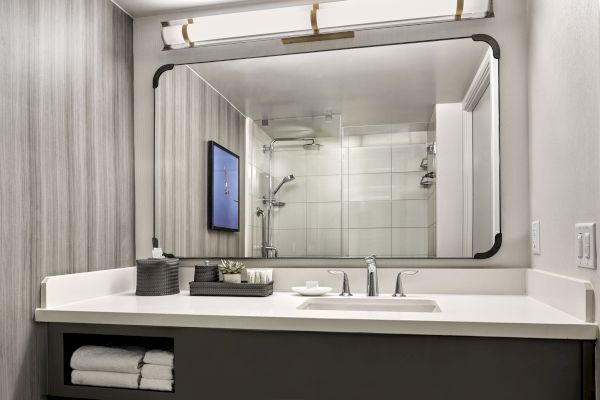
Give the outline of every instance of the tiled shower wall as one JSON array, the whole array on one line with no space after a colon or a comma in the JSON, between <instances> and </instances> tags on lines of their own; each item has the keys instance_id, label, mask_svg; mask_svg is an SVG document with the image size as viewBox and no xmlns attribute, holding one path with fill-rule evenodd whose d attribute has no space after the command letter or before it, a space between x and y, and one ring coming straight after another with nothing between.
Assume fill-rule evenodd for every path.
<instances>
[{"instance_id":1,"label":"tiled shower wall","mask_svg":"<svg viewBox=\"0 0 600 400\"><path fill-rule=\"evenodd\" d=\"M317 151L306 150L299 144L289 146L281 145L274 153L274 188L278 185L284 175L294 174L295 180L285 185L279 193L279 200L286 203L284 207L276 208L274 222L274 242L281 255L305 256L342 256L342 158L341 137L337 137L321 137L317 142L323 146Z\"/></svg>"},{"instance_id":2,"label":"tiled shower wall","mask_svg":"<svg viewBox=\"0 0 600 400\"><path fill-rule=\"evenodd\" d=\"M427 124L345 127L343 140L339 137L318 138L322 146L319 151L307 151L298 143L278 145L273 157L273 184L275 188L284 176L292 174L297 178L283 187L277 196L285 205L274 210L273 241L281 256L362 256L373 253L382 256L428 256L428 234L432 229L428 211L434 191L421 187L419 182L425 171L420 168L421 159L426 158ZM272 139L255 124L253 139L253 166L252 183L253 211L257 206L265 209L261 200L268 190L268 156L261 148ZM260 255L260 219L253 214L252 225L253 238L252 255Z\"/></svg>"},{"instance_id":3,"label":"tiled shower wall","mask_svg":"<svg viewBox=\"0 0 600 400\"><path fill-rule=\"evenodd\" d=\"M400 257L405 256L426 256L428 252L427 216L428 212L428 190L420 186L420 179L425 172L420 167L421 160L426 156L427 124L412 124L360 127L349 127L344 129L344 178L345 185L344 200L344 229L347 236L347 245L344 249L344 255L355 256L362 256L373 253L382 256Z\"/></svg>"}]
</instances>

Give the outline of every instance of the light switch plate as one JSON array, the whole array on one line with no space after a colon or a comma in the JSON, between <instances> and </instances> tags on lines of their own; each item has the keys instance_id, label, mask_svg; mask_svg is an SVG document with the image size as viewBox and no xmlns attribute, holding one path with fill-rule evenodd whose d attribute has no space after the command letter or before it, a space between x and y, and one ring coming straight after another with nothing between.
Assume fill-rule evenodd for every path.
<instances>
[{"instance_id":1,"label":"light switch plate","mask_svg":"<svg viewBox=\"0 0 600 400\"><path fill-rule=\"evenodd\" d=\"M596 223L579 223L575 225L575 250L576 266L583 268L596 269Z\"/></svg>"},{"instance_id":2,"label":"light switch plate","mask_svg":"<svg viewBox=\"0 0 600 400\"><path fill-rule=\"evenodd\" d=\"M540 221L538 220L533 222L532 221L531 234L531 245L532 253L535 255L540 255L541 253L540 230Z\"/></svg>"}]
</instances>

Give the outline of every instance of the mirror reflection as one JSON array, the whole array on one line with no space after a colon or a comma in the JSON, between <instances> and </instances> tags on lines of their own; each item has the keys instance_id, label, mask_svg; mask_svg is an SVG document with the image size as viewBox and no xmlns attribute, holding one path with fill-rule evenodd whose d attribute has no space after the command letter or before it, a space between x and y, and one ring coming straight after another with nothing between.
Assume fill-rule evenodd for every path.
<instances>
[{"instance_id":1,"label":"mirror reflection","mask_svg":"<svg viewBox=\"0 0 600 400\"><path fill-rule=\"evenodd\" d=\"M156 93L156 153L155 234L165 251L184 257L362 257L371 253L383 257L478 257L492 249L499 230L499 186L497 61L486 43L460 39L174 66L161 76ZM239 232L224 232L207 228L208 203L224 196L209 196L207 145L211 140L240 157ZM220 204L211 203L213 211Z\"/></svg>"}]
</instances>

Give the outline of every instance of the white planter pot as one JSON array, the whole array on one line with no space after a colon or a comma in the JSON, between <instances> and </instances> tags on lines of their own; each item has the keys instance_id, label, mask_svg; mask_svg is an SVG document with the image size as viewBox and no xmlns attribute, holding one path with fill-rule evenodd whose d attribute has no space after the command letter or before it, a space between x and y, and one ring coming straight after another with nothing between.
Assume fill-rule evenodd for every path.
<instances>
[{"instance_id":1,"label":"white planter pot","mask_svg":"<svg viewBox=\"0 0 600 400\"><path fill-rule=\"evenodd\" d=\"M241 275L242 274L223 274L223 281L227 283L240 283L242 282Z\"/></svg>"}]
</instances>

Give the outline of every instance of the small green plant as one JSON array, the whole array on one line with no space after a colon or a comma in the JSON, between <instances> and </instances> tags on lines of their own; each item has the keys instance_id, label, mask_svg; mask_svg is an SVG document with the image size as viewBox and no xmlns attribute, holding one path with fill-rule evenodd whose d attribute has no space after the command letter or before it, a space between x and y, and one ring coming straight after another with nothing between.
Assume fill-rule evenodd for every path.
<instances>
[{"instance_id":1,"label":"small green plant","mask_svg":"<svg viewBox=\"0 0 600 400\"><path fill-rule=\"evenodd\" d=\"M228 260L221 260L221 262L218 267L220 271L224 274L240 274L245 268L245 267L244 263L238 261Z\"/></svg>"}]
</instances>

